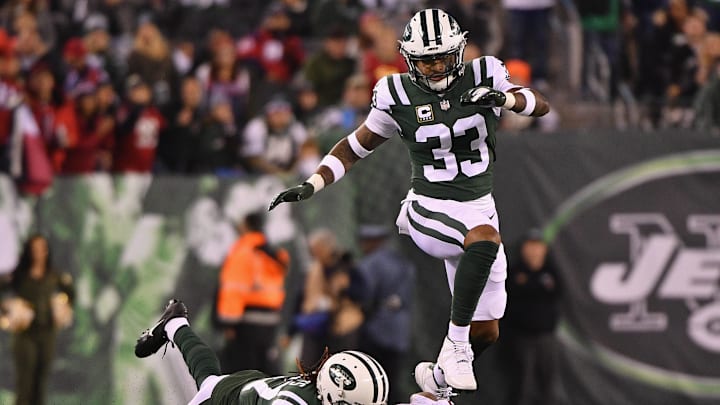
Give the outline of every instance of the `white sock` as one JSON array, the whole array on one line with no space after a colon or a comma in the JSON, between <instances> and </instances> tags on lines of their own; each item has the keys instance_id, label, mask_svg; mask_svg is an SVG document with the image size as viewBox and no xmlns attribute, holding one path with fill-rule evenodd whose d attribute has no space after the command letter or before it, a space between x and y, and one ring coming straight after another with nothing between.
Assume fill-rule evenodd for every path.
<instances>
[{"instance_id":1,"label":"white sock","mask_svg":"<svg viewBox=\"0 0 720 405\"><path fill-rule=\"evenodd\" d=\"M437 383L438 387L443 388L447 387L447 383L444 376L444 373L436 363L433 368L433 373L436 384Z\"/></svg>"},{"instance_id":2,"label":"white sock","mask_svg":"<svg viewBox=\"0 0 720 405\"><path fill-rule=\"evenodd\" d=\"M470 325L462 326L457 326L450 321L448 329L448 337L451 341L456 342L465 342L465 343L469 342Z\"/></svg>"},{"instance_id":3,"label":"white sock","mask_svg":"<svg viewBox=\"0 0 720 405\"><path fill-rule=\"evenodd\" d=\"M174 343L174 336L178 329L185 326L189 327L189 323L187 318L182 317L178 317L169 320L166 324L164 328L169 340Z\"/></svg>"}]
</instances>

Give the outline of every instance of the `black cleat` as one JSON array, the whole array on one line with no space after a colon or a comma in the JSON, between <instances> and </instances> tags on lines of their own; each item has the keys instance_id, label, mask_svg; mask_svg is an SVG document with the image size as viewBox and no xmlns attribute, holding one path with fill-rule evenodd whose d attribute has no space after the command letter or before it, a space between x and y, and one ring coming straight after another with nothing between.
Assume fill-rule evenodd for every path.
<instances>
[{"instance_id":1,"label":"black cleat","mask_svg":"<svg viewBox=\"0 0 720 405\"><path fill-rule=\"evenodd\" d=\"M164 329L165 326L170 319L181 317L188 318L188 310L184 303L175 299L171 299L166 306L164 311L159 321L152 327L144 331L138 339L135 346L135 355L140 358L145 358L157 352L161 347L169 342L167 335Z\"/></svg>"}]
</instances>

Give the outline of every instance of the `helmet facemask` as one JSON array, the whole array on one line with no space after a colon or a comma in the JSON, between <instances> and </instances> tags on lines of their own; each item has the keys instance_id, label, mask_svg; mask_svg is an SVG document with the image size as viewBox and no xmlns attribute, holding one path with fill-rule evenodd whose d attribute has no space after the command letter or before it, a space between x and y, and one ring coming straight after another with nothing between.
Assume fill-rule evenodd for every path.
<instances>
[{"instance_id":1,"label":"helmet facemask","mask_svg":"<svg viewBox=\"0 0 720 405\"><path fill-rule=\"evenodd\" d=\"M462 56L464 49L461 49L454 52L442 54L420 57L405 57L411 76L416 83L430 90L437 92L443 92L450 88L456 78L462 76L464 69L463 57ZM441 72L437 67L438 64L442 64L444 68ZM424 74L422 70L430 71L429 75ZM425 63L425 68L421 67Z\"/></svg>"},{"instance_id":2,"label":"helmet facemask","mask_svg":"<svg viewBox=\"0 0 720 405\"><path fill-rule=\"evenodd\" d=\"M402 38L399 42L399 49L406 61L411 79L423 89L435 92L446 92L457 79L464 74L464 65L463 56L466 43L466 32L461 32L460 27L454 19L442 10L436 9L428 9L417 12L406 25ZM426 75L418 67L418 63L427 62L437 62L442 59L446 66L443 72L437 72L437 65L432 73Z\"/></svg>"}]
</instances>

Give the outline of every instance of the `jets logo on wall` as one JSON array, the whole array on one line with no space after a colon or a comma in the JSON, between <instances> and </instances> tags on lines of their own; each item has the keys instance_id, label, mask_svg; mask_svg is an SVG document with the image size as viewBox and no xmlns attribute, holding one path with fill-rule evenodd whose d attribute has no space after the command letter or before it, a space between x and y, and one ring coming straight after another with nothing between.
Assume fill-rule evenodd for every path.
<instances>
[{"instance_id":1,"label":"jets logo on wall","mask_svg":"<svg viewBox=\"0 0 720 405\"><path fill-rule=\"evenodd\" d=\"M629 260L625 262L603 262L596 267L590 281L590 291L595 299L605 304L626 306L626 310L611 314L607 324L614 333L635 332L660 333L668 330L669 313L649 304L652 300L673 301L685 306L688 311L686 327L688 337L695 345L712 352L720 353L720 251L720 215L688 215L686 223L688 232L705 239L704 246L687 246L665 215L658 213L641 213L637 214L613 214L609 223L612 233L625 236L629 244Z\"/></svg>"},{"instance_id":2,"label":"jets logo on wall","mask_svg":"<svg viewBox=\"0 0 720 405\"><path fill-rule=\"evenodd\" d=\"M720 369L712 359L720 357L720 206L717 201L720 191L720 150L689 152L657 158L607 174L578 191L559 207L545 230L548 239L559 248L558 257L566 284L567 334L563 334L564 341L623 377L636 379L657 387L700 397L720 398Z\"/></svg>"}]
</instances>

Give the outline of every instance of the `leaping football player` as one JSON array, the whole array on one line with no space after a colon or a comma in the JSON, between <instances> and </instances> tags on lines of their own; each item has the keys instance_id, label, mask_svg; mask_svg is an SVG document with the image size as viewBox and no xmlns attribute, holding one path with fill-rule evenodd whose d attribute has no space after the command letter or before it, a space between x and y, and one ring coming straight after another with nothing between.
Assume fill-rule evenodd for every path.
<instances>
[{"instance_id":1,"label":"leaping football player","mask_svg":"<svg viewBox=\"0 0 720 405\"><path fill-rule=\"evenodd\" d=\"M422 389L437 395L449 386L457 390L477 390L477 384L473 370L474 355L481 353L499 337L499 320L504 314L507 298L505 284L507 263L500 233L499 219L492 194L497 124L504 109L526 116L541 116L549 112L548 102L535 90L513 84L503 63L497 57L485 56L464 63L463 56L467 33L462 31L455 19L440 9L425 9L416 13L407 24L398 48L406 61L410 72L403 74L393 74L380 79L375 85L371 111L362 125L336 144L322 160L316 171L302 184L283 191L270 203L270 210L282 202L294 202L306 199L343 177L347 170L395 134L399 135L409 151L412 168L411 188L402 203L396 223L400 233L409 235L419 248L444 262L452 297L448 331L435 362L422 362L415 367L415 379Z\"/></svg>"}]
</instances>

